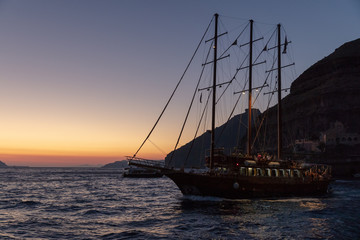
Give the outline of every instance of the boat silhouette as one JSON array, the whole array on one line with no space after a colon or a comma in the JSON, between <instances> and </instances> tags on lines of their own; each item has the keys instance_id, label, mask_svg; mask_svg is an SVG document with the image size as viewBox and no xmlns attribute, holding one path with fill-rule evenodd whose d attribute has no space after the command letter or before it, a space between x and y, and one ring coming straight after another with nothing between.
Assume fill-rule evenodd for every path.
<instances>
[{"instance_id":1,"label":"boat silhouette","mask_svg":"<svg viewBox=\"0 0 360 240\"><path fill-rule=\"evenodd\" d=\"M271 51L276 51L276 66L266 72L277 72L277 88L271 94L277 93L278 124L277 137L277 154L272 154L253 150L252 121L252 92L259 89L261 90L267 85L266 81L261 87L252 87L252 75L253 67L264 63L253 61L253 44L260 39L253 39L253 27L254 21L250 20L247 27L250 31L250 39L248 43L238 45L238 38L231 40L228 49L235 46L249 46L249 52L247 56L249 66L241 66L235 70L234 77L227 82L219 83L217 79L217 63L230 55L225 52L218 56L218 39L227 33L218 33L219 15L215 14L212 20L214 24L214 37L204 42L212 42L213 60L203 63L203 67L212 64L212 86L203 88L196 87L198 92L206 90L210 92L208 102L211 98L211 140L208 153L205 157L206 168L201 169L181 168L176 168L170 164L172 156L167 164L149 160L138 158L137 154L155 128L171 99L171 96L159 118L138 151L132 156L128 158L130 165L146 168L159 170L176 184L184 195L212 196L232 199L266 197L311 196L315 196L327 194L331 177L331 168L326 165L312 164L284 159L282 155L282 143L281 94L283 90L281 84L281 69L294 64L281 65L281 55L286 53L289 42L286 36L282 44L281 39L281 24L277 25L273 35L277 38L276 46L272 47L264 46L262 52ZM237 73L244 68L248 71L248 89L236 93L248 93L248 124L246 152L242 152L237 147L228 152L223 148L216 146L215 133L216 114L218 97L217 88L232 84ZM178 141L175 147L177 149Z\"/></svg>"}]
</instances>

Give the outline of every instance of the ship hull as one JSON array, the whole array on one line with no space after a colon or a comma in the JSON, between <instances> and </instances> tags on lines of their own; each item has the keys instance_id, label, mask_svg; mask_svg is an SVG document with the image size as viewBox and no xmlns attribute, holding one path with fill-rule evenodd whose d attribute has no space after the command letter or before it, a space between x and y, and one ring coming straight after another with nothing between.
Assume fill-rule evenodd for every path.
<instances>
[{"instance_id":1,"label":"ship hull","mask_svg":"<svg viewBox=\"0 0 360 240\"><path fill-rule=\"evenodd\" d=\"M320 196L328 193L329 180L318 180L314 181L310 179L296 178L263 177L256 176L248 177L250 176L228 175L218 175L204 174L188 173L175 171L166 173L164 174L174 181L184 195L214 196L217 197L233 199L267 197L282 197L305 196Z\"/></svg>"}]
</instances>

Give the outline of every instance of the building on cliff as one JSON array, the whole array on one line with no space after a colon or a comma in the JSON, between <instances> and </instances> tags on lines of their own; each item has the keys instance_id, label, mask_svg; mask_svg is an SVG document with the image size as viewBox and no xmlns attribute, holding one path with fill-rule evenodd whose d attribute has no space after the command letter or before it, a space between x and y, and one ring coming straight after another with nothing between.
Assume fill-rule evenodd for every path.
<instances>
[{"instance_id":1,"label":"building on cliff","mask_svg":"<svg viewBox=\"0 0 360 240\"><path fill-rule=\"evenodd\" d=\"M326 145L332 146L341 144L353 146L359 144L360 144L360 136L358 133L354 132L347 132L344 126L345 125L338 121L336 121L331 128L326 131L322 136Z\"/></svg>"},{"instance_id":2,"label":"building on cliff","mask_svg":"<svg viewBox=\"0 0 360 240\"><path fill-rule=\"evenodd\" d=\"M354 147L352 154L360 154L360 144L359 140L360 130L360 40L358 39L344 44L328 56L314 64L302 74L292 83L290 94L282 100L283 122L283 146L289 146L294 145L296 140L305 139L311 141L317 141L321 142L323 137L326 136L326 145L346 144ZM264 112L261 117L266 116L268 125L266 134L270 137L267 142L267 149L275 148L277 139L276 128L277 111L276 106Z\"/></svg>"}]
</instances>

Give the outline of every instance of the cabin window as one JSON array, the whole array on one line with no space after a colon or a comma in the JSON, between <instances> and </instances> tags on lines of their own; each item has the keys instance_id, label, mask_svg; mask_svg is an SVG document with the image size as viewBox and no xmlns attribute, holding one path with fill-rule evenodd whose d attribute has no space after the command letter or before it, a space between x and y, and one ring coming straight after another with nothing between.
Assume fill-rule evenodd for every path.
<instances>
[{"instance_id":1,"label":"cabin window","mask_svg":"<svg viewBox=\"0 0 360 240\"><path fill-rule=\"evenodd\" d=\"M278 170L276 169L272 169L271 174L271 176L278 177Z\"/></svg>"},{"instance_id":2,"label":"cabin window","mask_svg":"<svg viewBox=\"0 0 360 240\"><path fill-rule=\"evenodd\" d=\"M289 177L293 177L292 173L290 169L287 169L286 172L286 176Z\"/></svg>"},{"instance_id":3,"label":"cabin window","mask_svg":"<svg viewBox=\"0 0 360 240\"><path fill-rule=\"evenodd\" d=\"M253 169L252 168L248 168L248 174L246 175L250 176L253 176Z\"/></svg>"},{"instance_id":4,"label":"cabin window","mask_svg":"<svg viewBox=\"0 0 360 240\"><path fill-rule=\"evenodd\" d=\"M294 170L294 177L300 177L300 174L298 170Z\"/></svg>"},{"instance_id":5,"label":"cabin window","mask_svg":"<svg viewBox=\"0 0 360 240\"><path fill-rule=\"evenodd\" d=\"M268 169L265 169L265 176L269 176L267 177L271 176L271 172L270 169L266 168Z\"/></svg>"},{"instance_id":6,"label":"cabin window","mask_svg":"<svg viewBox=\"0 0 360 240\"><path fill-rule=\"evenodd\" d=\"M258 168L257 167L257 171L256 175L259 176L263 176L262 169Z\"/></svg>"},{"instance_id":7,"label":"cabin window","mask_svg":"<svg viewBox=\"0 0 360 240\"><path fill-rule=\"evenodd\" d=\"M284 177L285 176L285 172L284 169L280 169L279 171L279 175L280 177Z\"/></svg>"},{"instance_id":8,"label":"cabin window","mask_svg":"<svg viewBox=\"0 0 360 240\"><path fill-rule=\"evenodd\" d=\"M245 167L241 167L240 170L240 174L242 175L246 175L246 168Z\"/></svg>"}]
</instances>

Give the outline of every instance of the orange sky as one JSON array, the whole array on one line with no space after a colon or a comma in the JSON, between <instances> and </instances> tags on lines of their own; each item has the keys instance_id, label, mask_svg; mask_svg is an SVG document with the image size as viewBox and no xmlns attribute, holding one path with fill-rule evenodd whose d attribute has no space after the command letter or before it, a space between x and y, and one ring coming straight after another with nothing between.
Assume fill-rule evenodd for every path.
<instances>
[{"instance_id":1,"label":"orange sky","mask_svg":"<svg viewBox=\"0 0 360 240\"><path fill-rule=\"evenodd\" d=\"M84 167L89 166L96 167L105 165L105 164L114 162L127 159L123 156L119 157L115 156L93 156L95 155L88 156L80 155L82 156L62 155L41 155L23 154L25 155L17 154L0 154L1 161L5 163L9 166L19 166L42 167ZM155 160L160 159L159 156L149 154L148 157Z\"/></svg>"},{"instance_id":2,"label":"orange sky","mask_svg":"<svg viewBox=\"0 0 360 240\"><path fill-rule=\"evenodd\" d=\"M90 165L103 165L107 163L126 159L125 156L132 156L145 138L157 118L153 116L147 118L143 118L140 112L136 115L116 115L102 119L103 115L90 117L88 112L84 111L80 113L69 113L70 110L61 109L57 109L61 114L38 113L31 115L27 115L27 111L22 112L19 108L17 110L11 109L6 110L8 114L1 119L0 132L0 160L9 165L42 166L78 166L87 164ZM164 159L167 153L172 150L178 133L176 132L171 133L167 131L176 125L175 120L160 128L150 138L151 142L146 143L137 156L149 159ZM187 140L183 140L181 144L186 143L190 139L188 136ZM70 115L61 116L66 113Z\"/></svg>"},{"instance_id":3,"label":"orange sky","mask_svg":"<svg viewBox=\"0 0 360 240\"><path fill-rule=\"evenodd\" d=\"M225 3L218 1L90 1L8 1L0 1L0 155L0 160L9 165L44 166L56 166L103 165L134 154L151 129L190 59L202 34L216 11L226 20L228 16L237 16L241 24L235 27L246 25L249 19L269 24L284 24L294 44L297 70L299 74L345 42L359 37L350 23L360 22L357 1L347 4L339 1L293 2L284 0L270 5L264 0L249 2L230 0ZM160 126L137 156L150 159L163 159L173 148L180 128L198 76L198 71L182 85L190 94L177 96L181 106L168 111L160 122ZM194 126L186 129L179 147L192 139ZM222 124L227 115L222 111L218 125ZM283 85L289 87L293 78Z\"/></svg>"},{"instance_id":4,"label":"orange sky","mask_svg":"<svg viewBox=\"0 0 360 240\"><path fill-rule=\"evenodd\" d=\"M0 139L0 160L9 165L42 166L78 166L87 164L90 165L103 165L107 163L126 159L125 156L133 155L141 143L149 128L139 127L141 133L131 129L133 125L129 123L123 128L113 129L112 133L103 130L95 131L90 127L86 127L72 123L63 123L64 126L55 127L51 129L47 127L41 127L42 122L35 122L40 126L26 127L24 125L33 123L25 120L18 125L10 124L6 124L5 127L0 127L1 134ZM150 143L145 144L137 156L150 159L164 159L165 153L174 147L168 142L167 144L152 137L152 141L162 146L162 152L158 150ZM12 126L18 129L18 132L8 128L8 126ZM124 129L128 127L128 132ZM20 126L25 127L22 130ZM66 128L65 132L62 128Z\"/></svg>"}]
</instances>

